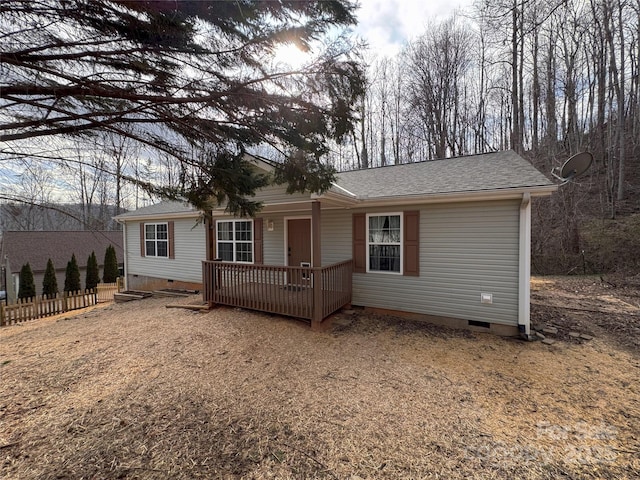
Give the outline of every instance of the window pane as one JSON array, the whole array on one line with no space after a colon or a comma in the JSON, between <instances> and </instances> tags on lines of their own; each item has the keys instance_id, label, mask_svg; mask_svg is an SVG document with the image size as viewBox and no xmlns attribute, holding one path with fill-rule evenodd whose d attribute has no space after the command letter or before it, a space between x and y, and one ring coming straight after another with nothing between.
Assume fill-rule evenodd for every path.
<instances>
[{"instance_id":1,"label":"window pane","mask_svg":"<svg viewBox=\"0 0 640 480\"><path fill-rule=\"evenodd\" d=\"M381 221L382 217L373 216L369 218L369 242L378 242L382 241L381 226Z\"/></svg>"},{"instance_id":2,"label":"window pane","mask_svg":"<svg viewBox=\"0 0 640 480\"><path fill-rule=\"evenodd\" d=\"M217 222L218 236L218 240L233 240L233 222Z\"/></svg>"},{"instance_id":3,"label":"window pane","mask_svg":"<svg viewBox=\"0 0 640 480\"><path fill-rule=\"evenodd\" d=\"M155 225L153 224L146 224L145 227L145 239L149 239L150 240L155 239Z\"/></svg>"},{"instance_id":4,"label":"window pane","mask_svg":"<svg viewBox=\"0 0 640 480\"><path fill-rule=\"evenodd\" d=\"M393 215L391 216L381 216L369 217L369 243L400 243L401 239L400 222L400 215Z\"/></svg>"},{"instance_id":5,"label":"window pane","mask_svg":"<svg viewBox=\"0 0 640 480\"><path fill-rule=\"evenodd\" d=\"M154 256L156 255L155 242L153 241L146 241L146 255L149 256Z\"/></svg>"},{"instance_id":6,"label":"window pane","mask_svg":"<svg viewBox=\"0 0 640 480\"><path fill-rule=\"evenodd\" d=\"M168 232L167 225L165 224L158 224L156 227L157 234L157 238L166 240L168 237Z\"/></svg>"},{"instance_id":7,"label":"window pane","mask_svg":"<svg viewBox=\"0 0 640 480\"><path fill-rule=\"evenodd\" d=\"M380 243L388 243L392 242L390 229L386 228L381 232L381 239Z\"/></svg>"},{"instance_id":8,"label":"window pane","mask_svg":"<svg viewBox=\"0 0 640 480\"><path fill-rule=\"evenodd\" d=\"M163 257L167 257L168 255L168 242L166 241L158 241L157 244L157 256Z\"/></svg>"},{"instance_id":9,"label":"window pane","mask_svg":"<svg viewBox=\"0 0 640 480\"><path fill-rule=\"evenodd\" d=\"M379 251L380 247L376 245L369 245L369 270L380 271L380 264Z\"/></svg>"},{"instance_id":10,"label":"window pane","mask_svg":"<svg viewBox=\"0 0 640 480\"><path fill-rule=\"evenodd\" d=\"M236 243L236 261L243 262L252 262L252 243Z\"/></svg>"},{"instance_id":11,"label":"window pane","mask_svg":"<svg viewBox=\"0 0 640 480\"><path fill-rule=\"evenodd\" d=\"M400 272L400 245L369 245L369 254L370 258L369 263L369 270L380 271Z\"/></svg>"},{"instance_id":12,"label":"window pane","mask_svg":"<svg viewBox=\"0 0 640 480\"><path fill-rule=\"evenodd\" d=\"M395 215L389 217L389 241L395 243L400 243L401 239L400 230L400 216Z\"/></svg>"},{"instance_id":13,"label":"window pane","mask_svg":"<svg viewBox=\"0 0 640 480\"><path fill-rule=\"evenodd\" d=\"M252 241L252 222L248 221L240 221L235 223L235 239L242 241Z\"/></svg>"},{"instance_id":14,"label":"window pane","mask_svg":"<svg viewBox=\"0 0 640 480\"><path fill-rule=\"evenodd\" d=\"M233 243L222 242L218 243L218 248L217 257L224 261L233 261Z\"/></svg>"},{"instance_id":15,"label":"window pane","mask_svg":"<svg viewBox=\"0 0 640 480\"><path fill-rule=\"evenodd\" d=\"M388 253L389 271L396 272L401 272L400 257L400 246L389 246L388 249L389 249Z\"/></svg>"}]
</instances>

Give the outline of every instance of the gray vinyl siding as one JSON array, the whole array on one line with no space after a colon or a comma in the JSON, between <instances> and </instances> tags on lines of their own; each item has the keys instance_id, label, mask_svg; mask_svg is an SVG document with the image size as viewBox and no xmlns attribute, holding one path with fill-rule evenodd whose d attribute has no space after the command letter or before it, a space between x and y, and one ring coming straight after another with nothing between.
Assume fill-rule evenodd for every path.
<instances>
[{"instance_id":1,"label":"gray vinyl siding","mask_svg":"<svg viewBox=\"0 0 640 480\"><path fill-rule=\"evenodd\" d=\"M202 283L202 261L206 259L206 231L203 223L196 225L196 218L174 219L174 236L175 258L171 259L163 257L140 257L140 222L127 222L126 246L128 259L127 265L128 275L136 275L190 282Z\"/></svg>"},{"instance_id":2,"label":"gray vinyl siding","mask_svg":"<svg viewBox=\"0 0 640 480\"><path fill-rule=\"evenodd\" d=\"M370 213L420 210L420 277L413 277L381 273L353 274L353 304L357 305L431 315L512 325L517 324L518 308L519 228L519 201L496 202L441 204L361 210L322 211L323 265L338 262L352 257L352 214L357 211ZM493 304L480 304L480 293L493 293Z\"/></svg>"},{"instance_id":3,"label":"gray vinyl siding","mask_svg":"<svg viewBox=\"0 0 640 480\"><path fill-rule=\"evenodd\" d=\"M352 257L352 212L343 210L328 210L321 212L321 233L322 255L322 262L324 266L351 259Z\"/></svg>"},{"instance_id":4,"label":"gray vinyl siding","mask_svg":"<svg viewBox=\"0 0 640 480\"><path fill-rule=\"evenodd\" d=\"M252 200L263 202L265 204L272 204L301 201L306 201L310 200L310 193L302 194L298 193L290 194L286 194L286 186L282 185L270 185L257 191L255 196Z\"/></svg>"},{"instance_id":5,"label":"gray vinyl siding","mask_svg":"<svg viewBox=\"0 0 640 480\"><path fill-rule=\"evenodd\" d=\"M511 325L516 325L518 316L519 220L519 201L442 204L369 209L337 210L321 210L322 265L328 265L352 258L352 214L356 212L378 213L420 210L420 277L414 277L381 273L353 274L353 304L430 315ZM268 265L284 265L284 219L290 215L278 214L264 214L264 263ZM493 293L493 304L480 304L480 293ZM269 219L274 222L274 229L271 233L267 229ZM310 216L310 212L296 212L294 216Z\"/></svg>"},{"instance_id":6,"label":"gray vinyl siding","mask_svg":"<svg viewBox=\"0 0 640 480\"><path fill-rule=\"evenodd\" d=\"M264 265L285 265L284 258L284 216L279 214L273 215L264 216L263 227L263 247ZM274 229L270 233L268 230L268 221L270 220L274 222Z\"/></svg>"},{"instance_id":7,"label":"gray vinyl siding","mask_svg":"<svg viewBox=\"0 0 640 480\"><path fill-rule=\"evenodd\" d=\"M285 265L284 250L284 245L285 217L294 216L311 216L310 208L308 211L298 211L294 214L278 213L260 214L257 216L263 218L263 263L266 265ZM286 194L286 186L270 185L258 191L252 200L263 202L264 206L289 202L304 202L310 200L310 195L297 193L292 195ZM273 231L268 231L268 221L274 221L274 227ZM283 209L286 209L286 205L283 205Z\"/></svg>"},{"instance_id":8,"label":"gray vinyl siding","mask_svg":"<svg viewBox=\"0 0 640 480\"><path fill-rule=\"evenodd\" d=\"M346 214L344 210L336 211L324 209L321 213L321 230L322 264L324 266L350 259L352 255L351 250L351 213ZM275 214L263 215L264 225L263 239L264 263L268 265L282 265L286 263L284 258L285 240L285 218L311 217L311 210L307 211L297 212L293 215ZM267 226L269 220L274 222L274 231L268 232Z\"/></svg>"}]
</instances>

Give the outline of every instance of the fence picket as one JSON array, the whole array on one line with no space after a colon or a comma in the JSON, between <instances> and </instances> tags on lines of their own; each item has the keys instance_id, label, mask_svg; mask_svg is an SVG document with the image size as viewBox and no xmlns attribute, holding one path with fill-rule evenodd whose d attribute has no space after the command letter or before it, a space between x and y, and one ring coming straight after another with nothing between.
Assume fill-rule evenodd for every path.
<instances>
[{"instance_id":1,"label":"fence picket","mask_svg":"<svg viewBox=\"0 0 640 480\"><path fill-rule=\"evenodd\" d=\"M73 292L64 292L53 297L39 296L26 299L18 299L16 303L9 305L0 304L0 327L19 323L88 307L104 302L112 301L115 293L120 291L123 286L119 278L116 283L100 284L96 289Z\"/></svg>"}]
</instances>

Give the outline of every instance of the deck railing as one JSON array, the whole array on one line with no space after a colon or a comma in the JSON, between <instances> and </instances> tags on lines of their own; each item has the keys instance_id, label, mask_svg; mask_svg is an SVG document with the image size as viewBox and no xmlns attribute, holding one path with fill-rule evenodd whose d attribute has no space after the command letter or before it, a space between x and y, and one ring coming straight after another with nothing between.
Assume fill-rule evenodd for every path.
<instances>
[{"instance_id":1,"label":"deck railing","mask_svg":"<svg viewBox=\"0 0 640 480\"><path fill-rule=\"evenodd\" d=\"M203 290L204 300L212 304L220 304L256 310L307 319L317 323L350 302L351 296L352 260L342 262L324 267L294 267L229 263L217 261L203 261Z\"/></svg>"}]
</instances>

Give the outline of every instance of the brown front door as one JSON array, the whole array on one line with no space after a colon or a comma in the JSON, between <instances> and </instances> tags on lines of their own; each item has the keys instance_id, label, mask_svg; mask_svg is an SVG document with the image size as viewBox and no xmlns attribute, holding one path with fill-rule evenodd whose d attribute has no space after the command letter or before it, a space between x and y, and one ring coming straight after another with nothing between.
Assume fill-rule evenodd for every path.
<instances>
[{"instance_id":1,"label":"brown front door","mask_svg":"<svg viewBox=\"0 0 640 480\"><path fill-rule=\"evenodd\" d=\"M312 260L311 253L311 219L289 219L287 226L287 265L299 267L304 262L310 265ZM299 276L293 275L291 279L290 283L295 284L299 284L303 283L304 278L298 278Z\"/></svg>"}]
</instances>

